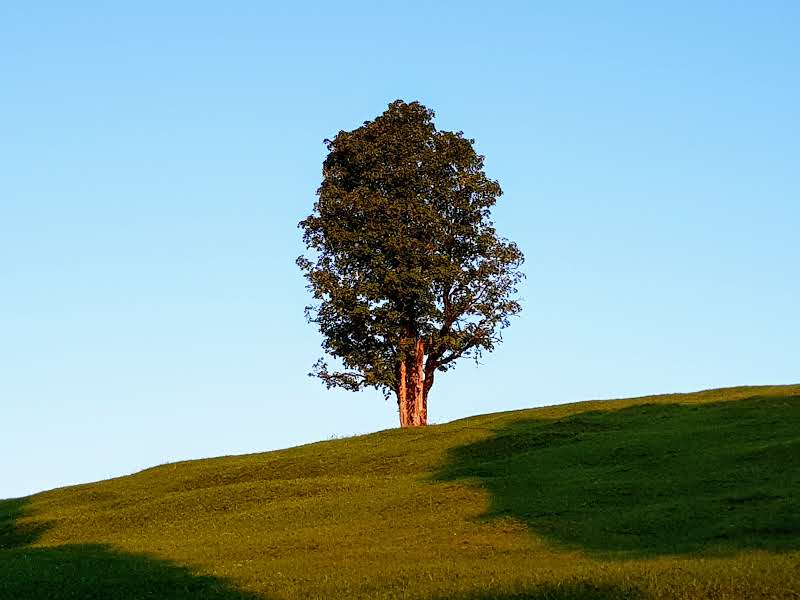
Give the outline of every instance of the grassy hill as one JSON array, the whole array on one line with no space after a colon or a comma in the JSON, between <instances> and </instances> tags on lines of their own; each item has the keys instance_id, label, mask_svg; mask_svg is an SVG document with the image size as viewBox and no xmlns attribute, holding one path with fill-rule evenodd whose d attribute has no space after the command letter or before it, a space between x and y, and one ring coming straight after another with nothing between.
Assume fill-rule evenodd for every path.
<instances>
[{"instance_id":1,"label":"grassy hill","mask_svg":"<svg viewBox=\"0 0 800 600\"><path fill-rule=\"evenodd\" d=\"M291 598L352 598L501 599L800 598L800 385L722 389L690 394L582 403L480 416L419 430L394 430L267 453L170 464L113 480L49 491L24 499L0 501L0 600L161 599L263 600Z\"/></svg>"}]
</instances>

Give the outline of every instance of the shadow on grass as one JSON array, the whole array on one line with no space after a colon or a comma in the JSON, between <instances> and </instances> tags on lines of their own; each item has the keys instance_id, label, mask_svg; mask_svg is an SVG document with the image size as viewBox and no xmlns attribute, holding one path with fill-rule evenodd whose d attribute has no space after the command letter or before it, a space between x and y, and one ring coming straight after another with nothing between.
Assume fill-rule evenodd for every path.
<instances>
[{"instance_id":1,"label":"shadow on grass","mask_svg":"<svg viewBox=\"0 0 800 600\"><path fill-rule=\"evenodd\" d=\"M739 401L699 405L642 405L614 411L583 413L556 420L527 419L513 422L486 440L455 449L447 466L436 476L440 480L468 480L476 482L490 492L491 506L486 518L510 516L525 522L532 531L558 543L608 557L622 558L696 553L723 554L749 549L788 551L800 549L800 396L780 398L754 397Z\"/></svg>"},{"instance_id":2,"label":"shadow on grass","mask_svg":"<svg viewBox=\"0 0 800 600\"><path fill-rule=\"evenodd\" d=\"M259 596L243 593L232 588L225 582L212 577L193 574L190 569L146 556L123 553L106 546L96 545L65 545L54 547L41 547L31 546L45 530L46 526L29 527L16 523L24 514L24 500L0 501L0 600L141 600L187 600L200 598L211 600L264 600Z\"/></svg>"},{"instance_id":3,"label":"shadow on grass","mask_svg":"<svg viewBox=\"0 0 800 600\"><path fill-rule=\"evenodd\" d=\"M0 551L17 548L31 544L49 528L45 524L23 525L17 521L23 516L25 499L12 499L10 500L0 500Z\"/></svg>"},{"instance_id":4,"label":"shadow on grass","mask_svg":"<svg viewBox=\"0 0 800 600\"><path fill-rule=\"evenodd\" d=\"M463 595L440 597L431 600L639 600L643 598L641 592L634 588L601 584L594 584L590 582L571 583L543 585L526 591L507 593L489 591Z\"/></svg>"}]
</instances>

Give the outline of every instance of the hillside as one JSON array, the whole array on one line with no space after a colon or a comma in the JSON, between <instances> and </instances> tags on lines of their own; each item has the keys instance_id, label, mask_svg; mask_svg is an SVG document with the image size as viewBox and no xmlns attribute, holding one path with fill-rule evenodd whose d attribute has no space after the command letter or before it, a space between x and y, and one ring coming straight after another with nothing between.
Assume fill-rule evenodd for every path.
<instances>
[{"instance_id":1,"label":"hillside","mask_svg":"<svg viewBox=\"0 0 800 600\"><path fill-rule=\"evenodd\" d=\"M260 600L295 598L524 598L562 600L585 598L800 598L800 385L722 389L690 394L590 402L486 415L417 430L394 430L267 453L169 464L113 480L49 491L25 499L0 501L0 600L125 599L165 599Z\"/></svg>"}]
</instances>

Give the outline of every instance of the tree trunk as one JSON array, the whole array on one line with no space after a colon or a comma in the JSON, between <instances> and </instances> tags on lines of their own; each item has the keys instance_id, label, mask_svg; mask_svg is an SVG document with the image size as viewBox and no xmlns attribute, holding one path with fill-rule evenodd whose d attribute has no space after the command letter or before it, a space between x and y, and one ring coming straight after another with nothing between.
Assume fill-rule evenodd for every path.
<instances>
[{"instance_id":1,"label":"tree trunk","mask_svg":"<svg viewBox=\"0 0 800 600\"><path fill-rule=\"evenodd\" d=\"M427 412L424 400L425 372L425 342L421 339L417 339L415 348L413 380L414 384L413 392L414 404L414 426L420 426L427 425Z\"/></svg>"},{"instance_id":2,"label":"tree trunk","mask_svg":"<svg viewBox=\"0 0 800 600\"><path fill-rule=\"evenodd\" d=\"M406 361L402 360L399 365L398 376L398 383L397 396L400 424L402 428L410 426L409 419L408 374Z\"/></svg>"},{"instance_id":3,"label":"tree trunk","mask_svg":"<svg viewBox=\"0 0 800 600\"><path fill-rule=\"evenodd\" d=\"M426 382L425 355L425 342L421 339L417 339L414 348L414 353L400 361L398 373L398 386L397 390L398 406L401 427L427 426L427 393L430 387Z\"/></svg>"}]
</instances>

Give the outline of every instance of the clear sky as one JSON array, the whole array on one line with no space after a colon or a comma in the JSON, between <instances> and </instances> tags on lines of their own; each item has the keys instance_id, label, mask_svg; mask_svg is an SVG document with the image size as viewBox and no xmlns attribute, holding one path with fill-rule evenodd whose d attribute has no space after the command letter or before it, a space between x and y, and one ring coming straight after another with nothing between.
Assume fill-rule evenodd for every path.
<instances>
[{"instance_id":1,"label":"clear sky","mask_svg":"<svg viewBox=\"0 0 800 600\"><path fill-rule=\"evenodd\" d=\"M505 190L494 214L500 233L518 242L527 257L523 313L507 331L506 342L477 369L471 362L438 379L431 396L430 419L438 423L478 413L573 401L748 384L779 384L800 382L800 235L800 5L796 2L280 2L3 2L0 6L0 498L122 474L180 459L259 451L396 426L395 405L374 392L330 392L306 374L320 353L318 333L302 317L308 295L293 259L303 251L296 223L311 211L325 153L323 139L379 115L393 99L418 100L437 112L437 126L474 137L490 174Z\"/></svg>"}]
</instances>

